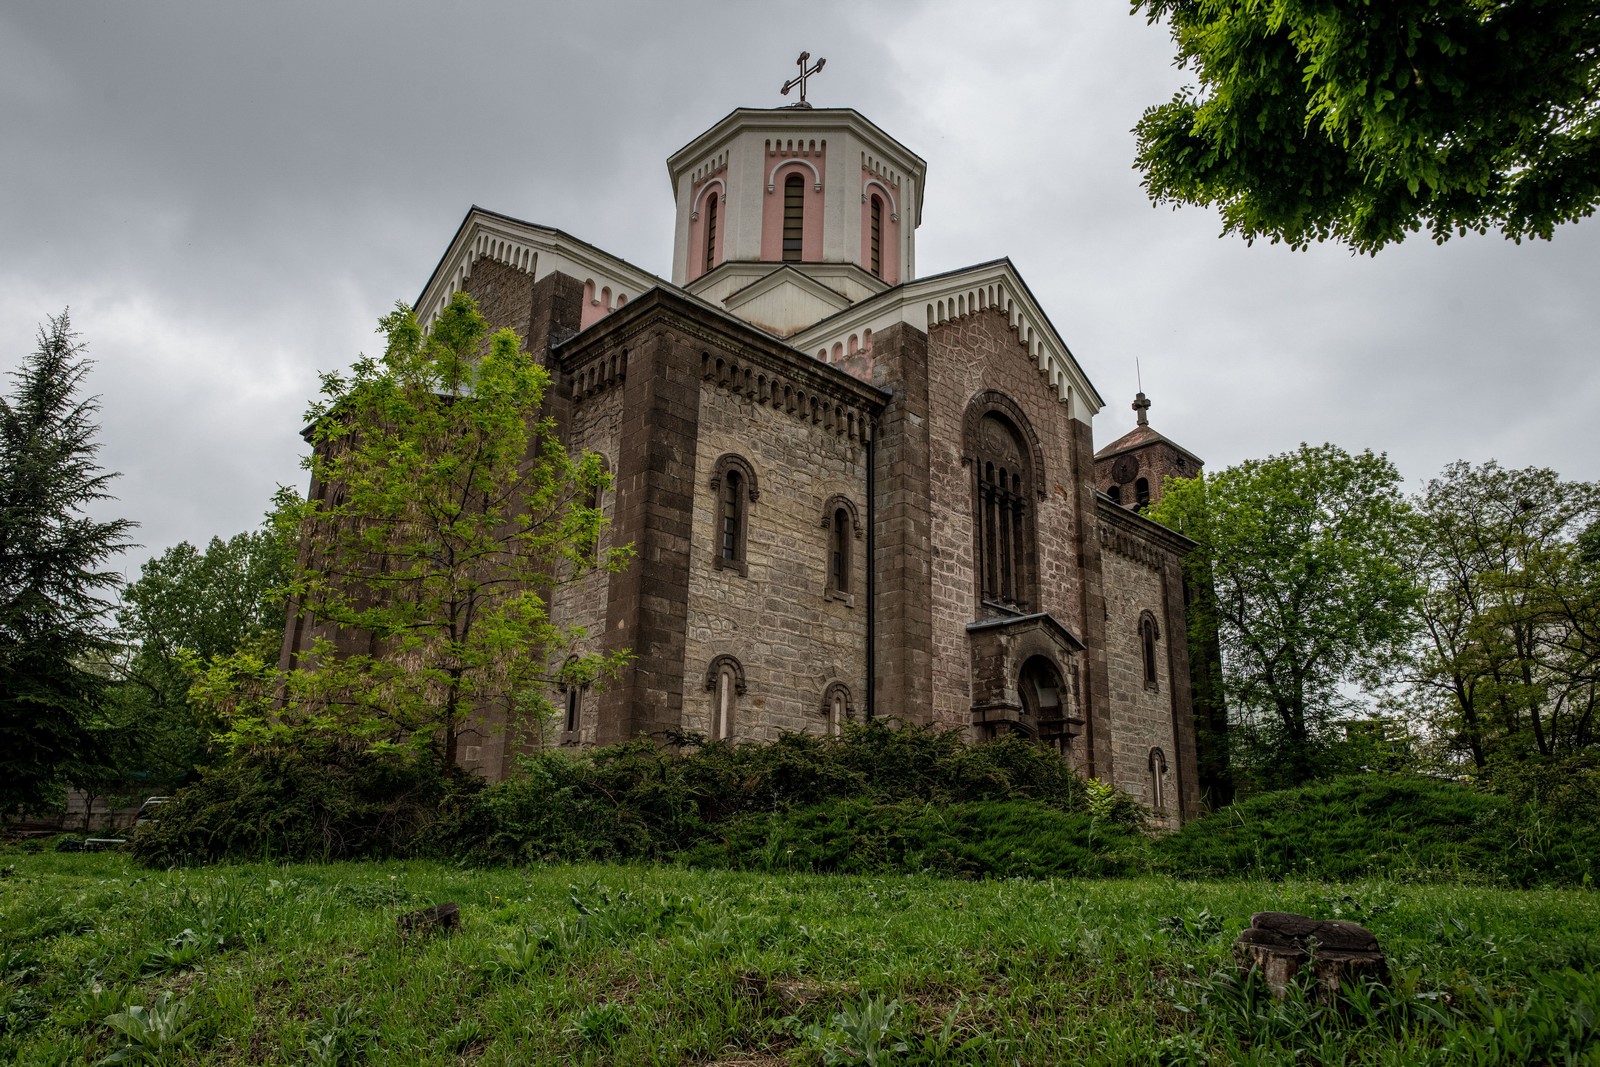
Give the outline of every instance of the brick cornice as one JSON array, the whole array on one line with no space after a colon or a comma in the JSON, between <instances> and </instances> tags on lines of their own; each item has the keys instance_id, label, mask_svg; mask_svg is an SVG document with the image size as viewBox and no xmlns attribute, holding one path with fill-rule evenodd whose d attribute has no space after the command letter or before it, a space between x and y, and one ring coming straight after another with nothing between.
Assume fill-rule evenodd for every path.
<instances>
[{"instance_id":1,"label":"brick cornice","mask_svg":"<svg viewBox=\"0 0 1600 1067\"><path fill-rule=\"evenodd\" d=\"M1157 570L1180 559L1196 546L1195 542L1112 501L1103 494L1095 493L1098 539L1101 547Z\"/></svg>"}]
</instances>

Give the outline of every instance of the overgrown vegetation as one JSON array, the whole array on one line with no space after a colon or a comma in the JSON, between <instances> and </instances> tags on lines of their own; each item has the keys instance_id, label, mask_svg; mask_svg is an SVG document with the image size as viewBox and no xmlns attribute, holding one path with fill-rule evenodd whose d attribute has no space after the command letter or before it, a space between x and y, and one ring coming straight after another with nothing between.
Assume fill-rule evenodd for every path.
<instances>
[{"instance_id":1,"label":"overgrown vegetation","mask_svg":"<svg viewBox=\"0 0 1600 1067\"><path fill-rule=\"evenodd\" d=\"M0 881L0 1061L35 1067L54 1063L287 1064L796 1064L1297 1063L1333 1064L1588 1063L1598 1052L1592 1020L1600 1006L1600 915L1587 892L1403 884L1141 880L960 881L906 876L836 877L587 865L468 871L421 861L313 866L238 865L148 873L116 855L12 854L0 858L14 873ZM1254 911L1278 909L1357 920L1372 928L1392 957L1393 989L1358 988L1348 1009L1334 1012L1295 993L1279 1004L1236 974L1228 946ZM397 916L445 900L460 903L462 930L448 937L400 937Z\"/></svg>"},{"instance_id":2,"label":"overgrown vegetation","mask_svg":"<svg viewBox=\"0 0 1600 1067\"><path fill-rule=\"evenodd\" d=\"M566 860L669 859L708 865L823 871L933 868L973 874L1022 874L1020 855L1050 856L1038 871L1065 871L1073 855L1086 863L1081 873L1111 873L1124 867L1097 854L1130 844L1142 814L1131 800L1087 782L1054 753L1016 738L972 746L957 733L874 724L850 727L840 738L790 734L771 745L694 744L690 737L678 751L644 740L579 754L557 751L527 757L518 776L490 787L467 775L439 775L429 762L329 745L266 746L241 752L178 795L134 841L136 855L154 865L236 858L337 859L382 856L441 856L483 864ZM1015 855L973 829L991 821L1014 826Z\"/></svg>"},{"instance_id":3,"label":"overgrown vegetation","mask_svg":"<svg viewBox=\"0 0 1600 1067\"><path fill-rule=\"evenodd\" d=\"M481 866L593 861L651 861L777 873L928 873L967 878L1113 876L1152 871L1192 877L1355 878L1374 876L1503 885L1588 885L1600 880L1600 833L1593 775L1512 782L1502 794L1408 775L1370 774L1252 797L1164 836L1147 833L1143 813L1124 795L1082 778L1054 753L1017 739L969 745L957 733L870 724L833 738L792 734L771 745L710 744L673 751L644 740L585 753L549 752L524 759L520 775L492 786L466 774L438 775L431 764L331 747L263 748L206 773L200 784L180 792L133 840L135 856L153 867L228 859L320 860L428 857Z\"/></svg>"}]
</instances>

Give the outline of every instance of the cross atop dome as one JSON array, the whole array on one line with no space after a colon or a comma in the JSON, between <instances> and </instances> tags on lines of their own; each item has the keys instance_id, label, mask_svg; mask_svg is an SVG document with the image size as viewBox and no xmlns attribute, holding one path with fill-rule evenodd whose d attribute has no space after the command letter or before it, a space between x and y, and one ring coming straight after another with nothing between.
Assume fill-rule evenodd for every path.
<instances>
[{"instance_id":1,"label":"cross atop dome","mask_svg":"<svg viewBox=\"0 0 1600 1067\"><path fill-rule=\"evenodd\" d=\"M798 109L809 109L813 106L806 101L806 83L808 77L821 72L826 62L825 58L819 58L814 66L808 69L806 65L811 55L808 51L803 51L798 58L797 62L801 69L801 73L784 84L781 90L781 95L787 96L791 89L798 87L799 91L799 102L788 106Z\"/></svg>"}]
</instances>

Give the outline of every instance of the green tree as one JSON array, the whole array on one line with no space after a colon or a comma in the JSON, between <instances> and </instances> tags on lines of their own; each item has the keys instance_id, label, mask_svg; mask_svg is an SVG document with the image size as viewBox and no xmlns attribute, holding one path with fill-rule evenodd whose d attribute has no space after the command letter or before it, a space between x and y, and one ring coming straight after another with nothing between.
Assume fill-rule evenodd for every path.
<instances>
[{"instance_id":1,"label":"green tree","mask_svg":"<svg viewBox=\"0 0 1600 1067\"><path fill-rule=\"evenodd\" d=\"M1600 517L1600 484L1563 481L1556 472L1542 467L1508 471L1492 461L1476 467L1461 461L1450 465L1415 498L1417 533L1413 554L1424 592L1419 605L1423 626L1413 652L1405 698L1481 772L1497 761L1573 757L1600 744L1600 561L1584 551Z\"/></svg>"},{"instance_id":2,"label":"green tree","mask_svg":"<svg viewBox=\"0 0 1600 1067\"><path fill-rule=\"evenodd\" d=\"M1227 232L1301 246L1334 239L1369 254L1422 228L1438 243L1455 234L1499 228L1510 238L1551 237L1555 226L1590 216L1600 198L1600 5L1593 0L1388 0L1381 2L1313 3L1295 0L1134 0L1133 9L1170 26L1180 64L1193 69L1200 83L1147 110L1137 126L1137 163L1152 201L1218 206Z\"/></svg>"},{"instance_id":3,"label":"green tree","mask_svg":"<svg viewBox=\"0 0 1600 1067\"><path fill-rule=\"evenodd\" d=\"M1297 785L1318 776L1337 737L1337 721L1348 708L1347 688L1393 652L1410 630L1413 587L1398 561L1405 541L1407 508L1399 492L1399 474L1387 458L1367 451L1352 455L1332 445L1301 446L1296 451L1244 463L1194 479L1169 481L1150 516L1198 542L1186 564L1197 578L1208 573L1216 594L1215 615L1228 705L1238 721L1229 734L1250 750L1237 752L1236 769L1260 785Z\"/></svg>"},{"instance_id":4,"label":"green tree","mask_svg":"<svg viewBox=\"0 0 1600 1067\"><path fill-rule=\"evenodd\" d=\"M13 392L0 400L0 810L45 806L67 763L95 759L96 740L88 725L105 693L106 675L101 669L109 649L106 620L109 603L102 593L118 584L118 575L101 568L112 555L131 546L125 537L135 524L125 520L99 521L85 514L87 508L110 497L107 487L114 476L96 464L96 398L77 398L90 367L65 311L40 330L37 348L12 374Z\"/></svg>"},{"instance_id":5,"label":"green tree","mask_svg":"<svg viewBox=\"0 0 1600 1067\"><path fill-rule=\"evenodd\" d=\"M403 304L380 322L388 344L381 360L359 359L349 376L324 375L323 399L310 408L312 495L295 509L301 550L288 590L309 646L289 671L279 672L258 655L217 662L200 682L198 693L231 716L235 742L245 743L298 727L379 749L399 747L428 750L447 766L455 762L457 736L466 723L489 715L515 722L541 719L551 711L543 692L557 673L585 682L611 668L621 657L566 655L584 631L554 625L546 611L549 592L598 568L621 568L631 555L627 550L595 551L604 519L593 504L609 480L599 455L570 456L540 408L550 378L509 329L492 335L470 297L459 293L427 331Z\"/></svg>"},{"instance_id":6,"label":"green tree","mask_svg":"<svg viewBox=\"0 0 1600 1067\"><path fill-rule=\"evenodd\" d=\"M283 593L293 562L270 518L262 529L211 540L203 551L184 541L142 565L140 577L125 588L118 611L120 654L101 726L111 757L104 766L74 773L73 783L89 792L115 790L140 781L151 786L179 784L202 760L220 724L188 700L195 666L243 649L275 660L282 641L285 605ZM299 499L286 490L280 492L279 507L293 507Z\"/></svg>"}]
</instances>

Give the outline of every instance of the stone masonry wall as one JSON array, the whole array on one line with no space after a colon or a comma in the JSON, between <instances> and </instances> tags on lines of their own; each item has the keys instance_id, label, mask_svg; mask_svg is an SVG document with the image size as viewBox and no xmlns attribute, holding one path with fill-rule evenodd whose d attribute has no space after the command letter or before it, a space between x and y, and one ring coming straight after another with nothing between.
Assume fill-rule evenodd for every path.
<instances>
[{"instance_id":1,"label":"stone masonry wall","mask_svg":"<svg viewBox=\"0 0 1600 1067\"><path fill-rule=\"evenodd\" d=\"M552 592L550 603L552 621L561 626L580 626L588 633L574 649L581 653L598 652L604 648L610 572L595 570L576 582L561 586ZM617 470L619 429L622 413L622 389L613 388L573 404L568 424L567 444L574 455L587 451L602 454L612 472ZM585 693L580 709L579 744L594 744L598 704L594 693ZM617 491L614 485L600 497L601 511L609 523L615 519ZM619 532L613 525L602 533L599 547L602 552L623 543ZM559 704L559 694L551 695Z\"/></svg>"},{"instance_id":2,"label":"stone masonry wall","mask_svg":"<svg viewBox=\"0 0 1600 1067\"><path fill-rule=\"evenodd\" d=\"M828 727L821 705L825 687L837 680L847 684L858 721L866 692L866 543L852 534L851 583L854 604L825 599L828 535L822 524L825 503L836 493L849 497L866 523L866 446L823 426L709 384L701 393L690 558L688 633L683 671L683 729L711 734L714 694L706 689L706 673L714 656L732 654L742 665L748 690L736 702L733 733L739 741L772 741L783 731L820 733ZM717 538L718 497L709 483L718 459L729 452L743 457L755 469L759 498L747 504L746 575L714 567Z\"/></svg>"},{"instance_id":3,"label":"stone masonry wall","mask_svg":"<svg viewBox=\"0 0 1600 1067\"><path fill-rule=\"evenodd\" d=\"M1178 809L1178 749L1173 731L1172 680L1167 645L1172 640L1184 641L1184 635L1170 632L1162 576L1156 569L1108 547L1102 552L1107 616L1106 645L1114 776L1114 784L1148 806L1153 802L1149 759L1150 749L1157 746L1165 753L1168 770L1163 780L1164 808L1175 815ZM1157 689L1148 689L1145 684L1140 618L1143 611L1150 611L1160 626L1156 652Z\"/></svg>"},{"instance_id":4,"label":"stone masonry wall","mask_svg":"<svg viewBox=\"0 0 1600 1067\"><path fill-rule=\"evenodd\" d=\"M1071 417L999 311L982 311L933 328L928 343L933 575L934 721L947 727L966 726L971 722L970 649L965 625L980 618L974 567L972 472L962 461L964 420L969 403L978 394L991 389L1005 394L1022 409L1043 452L1043 470L1035 473L1046 493L1043 500L1034 495L1039 595L1034 610L1047 611L1082 640L1084 635L1080 565L1075 541L1080 495L1075 491L1072 458L1074 430Z\"/></svg>"}]
</instances>

